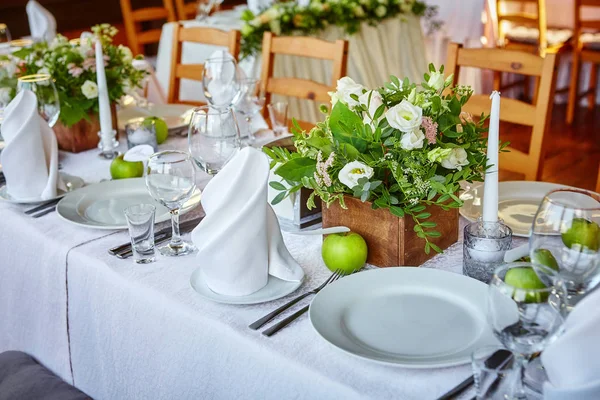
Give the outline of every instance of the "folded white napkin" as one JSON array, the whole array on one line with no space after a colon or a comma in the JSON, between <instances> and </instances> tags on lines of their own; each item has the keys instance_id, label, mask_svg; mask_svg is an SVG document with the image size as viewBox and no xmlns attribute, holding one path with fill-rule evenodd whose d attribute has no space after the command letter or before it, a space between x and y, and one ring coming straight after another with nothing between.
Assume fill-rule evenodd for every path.
<instances>
[{"instance_id":1,"label":"folded white napkin","mask_svg":"<svg viewBox=\"0 0 600 400\"><path fill-rule=\"evenodd\" d=\"M26 6L26 10L27 14L32 38L36 40L43 40L49 42L56 38L57 26L55 17L45 8L36 1L34 0L29 0Z\"/></svg>"},{"instance_id":2,"label":"folded white napkin","mask_svg":"<svg viewBox=\"0 0 600 400\"><path fill-rule=\"evenodd\" d=\"M65 190L64 184L58 174L58 148L55 134L48 125L40 116L38 112L36 95L28 90L22 90L5 109L2 127L2 135L5 141L5 147L0 155L0 159L6 180L8 194L18 200L46 200L56 197L58 188Z\"/></svg>"},{"instance_id":3,"label":"folded white napkin","mask_svg":"<svg viewBox=\"0 0 600 400\"><path fill-rule=\"evenodd\" d=\"M273 2L273 0L247 0L247 4L249 9L256 15L257 14L262 10L263 10L269 7Z\"/></svg>"},{"instance_id":4,"label":"folded white napkin","mask_svg":"<svg viewBox=\"0 0 600 400\"><path fill-rule=\"evenodd\" d=\"M208 183L203 193L201 203L207 215L192 233L192 239L198 250L197 259L205 281L211 290L220 294L234 296L244 296L255 292L266 286L269 274L286 281L301 281L304 274L285 246L277 219L267 200L267 190L269 174L269 163L266 155L253 148L245 147Z\"/></svg>"},{"instance_id":5,"label":"folded white napkin","mask_svg":"<svg viewBox=\"0 0 600 400\"><path fill-rule=\"evenodd\" d=\"M549 383L544 386L544 398L555 400L569 400L573 399L584 400L600 399L600 290L596 290L578 303L565 321L563 334L543 351L541 359L549 379Z\"/></svg>"}]
</instances>

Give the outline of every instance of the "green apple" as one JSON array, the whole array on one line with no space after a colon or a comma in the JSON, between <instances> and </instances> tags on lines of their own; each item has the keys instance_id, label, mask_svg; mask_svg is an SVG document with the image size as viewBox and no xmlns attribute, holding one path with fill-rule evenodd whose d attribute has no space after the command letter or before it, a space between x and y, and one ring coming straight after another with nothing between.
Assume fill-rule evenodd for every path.
<instances>
[{"instance_id":1,"label":"green apple","mask_svg":"<svg viewBox=\"0 0 600 400\"><path fill-rule=\"evenodd\" d=\"M167 140L168 136L168 127L166 123L162 118L153 116L145 118L142 124L146 126L154 124L156 133L157 143L161 144Z\"/></svg>"},{"instance_id":2,"label":"green apple","mask_svg":"<svg viewBox=\"0 0 600 400\"><path fill-rule=\"evenodd\" d=\"M533 255L533 262L543 265L552 269L559 272L559 266L557 261L553 255L550 250L541 248L534 250Z\"/></svg>"},{"instance_id":3,"label":"green apple","mask_svg":"<svg viewBox=\"0 0 600 400\"><path fill-rule=\"evenodd\" d=\"M539 278L535 271L532 267L516 267L518 268L513 268L507 271L504 280L506 284L519 289L529 289L533 290L544 289L547 287ZM548 293L542 292L538 293L532 292L526 294L525 301L527 303L537 303L546 301Z\"/></svg>"},{"instance_id":4,"label":"green apple","mask_svg":"<svg viewBox=\"0 0 600 400\"><path fill-rule=\"evenodd\" d=\"M110 171L112 179L122 179L139 177L143 177L144 167L143 162L130 162L123 160L124 155L121 154L111 162Z\"/></svg>"},{"instance_id":5,"label":"green apple","mask_svg":"<svg viewBox=\"0 0 600 400\"><path fill-rule=\"evenodd\" d=\"M363 267L366 262L368 251L366 242L358 233L352 232L345 232L347 233L330 234L325 239L322 246L322 257L327 267L332 271L341 270L347 273L351 273Z\"/></svg>"},{"instance_id":6,"label":"green apple","mask_svg":"<svg viewBox=\"0 0 600 400\"><path fill-rule=\"evenodd\" d=\"M566 232L562 233L562 237L564 244L571 249L575 245L594 251L598 251L600 248L600 228L598 224L592 221L587 220L583 218L576 218L572 220L571 227Z\"/></svg>"}]
</instances>

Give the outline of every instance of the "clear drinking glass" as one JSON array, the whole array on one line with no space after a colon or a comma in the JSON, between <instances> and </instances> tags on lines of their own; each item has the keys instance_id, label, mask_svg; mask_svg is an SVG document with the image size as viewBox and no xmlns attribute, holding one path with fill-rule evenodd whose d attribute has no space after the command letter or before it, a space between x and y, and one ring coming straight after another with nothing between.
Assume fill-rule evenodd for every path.
<instances>
[{"instance_id":1,"label":"clear drinking glass","mask_svg":"<svg viewBox=\"0 0 600 400\"><path fill-rule=\"evenodd\" d=\"M506 387L511 384L509 377L513 359L510 352L497 346L485 346L474 351L471 358L476 391L476 398L479 400L505 400L503 395L506 391Z\"/></svg>"},{"instance_id":2,"label":"clear drinking glass","mask_svg":"<svg viewBox=\"0 0 600 400\"><path fill-rule=\"evenodd\" d=\"M30 90L36 95L38 103L38 110L43 119L48 122L49 126L53 127L58 120L60 112L60 102L57 90L55 86L54 81L49 74L35 74L21 77L18 79L17 90Z\"/></svg>"},{"instance_id":3,"label":"clear drinking glass","mask_svg":"<svg viewBox=\"0 0 600 400\"><path fill-rule=\"evenodd\" d=\"M8 49L10 48L11 36L10 32L6 24L2 23L0 23L0 50Z\"/></svg>"},{"instance_id":4,"label":"clear drinking glass","mask_svg":"<svg viewBox=\"0 0 600 400\"><path fill-rule=\"evenodd\" d=\"M227 57L215 57L207 59L204 64L202 80L204 94L208 103L215 108L223 109L231 107L239 91L239 75L236 63L232 56Z\"/></svg>"},{"instance_id":5,"label":"clear drinking glass","mask_svg":"<svg viewBox=\"0 0 600 400\"><path fill-rule=\"evenodd\" d=\"M512 232L511 228L501 222L484 222L479 220L466 225L464 229L463 254L463 274L488 284L496 268L504 263L504 256L507 250L511 249L512 239Z\"/></svg>"},{"instance_id":6,"label":"clear drinking glass","mask_svg":"<svg viewBox=\"0 0 600 400\"><path fill-rule=\"evenodd\" d=\"M600 194L578 189L560 189L552 191L545 196L535 216L529 241L531 261L545 265L557 270L568 291L566 311L569 311L583 295L598 284L600 265Z\"/></svg>"},{"instance_id":7,"label":"clear drinking glass","mask_svg":"<svg viewBox=\"0 0 600 400\"><path fill-rule=\"evenodd\" d=\"M268 105L268 109L272 128L275 136L282 135L288 131L288 102L276 102Z\"/></svg>"},{"instance_id":8,"label":"clear drinking glass","mask_svg":"<svg viewBox=\"0 0 600 400\"><path fill-rule=\"evenodd\" d=\"M154 122L133 121L126 124L125 127L127 138L128 149L140 145L144 145L144 144L152 146L155 152L158 152L158 147L156 135L156 127Z\"/></svg>"},{"instance_id":9,"label":"clear drinking glass","mask_svg":"<svg viewBox=\"0 0 600 400\"><path fill-rule=\"evenodd\" d=\"M195 181L195 167L189 154L181 151L165 151L154 154L149 158L147 167L146 184L151 196L170 210L172 222L172 235L170 243L158 249L164 256L179 256L188 254L194 251L195 247L191 243L181 240L179 229L179 212L184 203L190 198L196 188Z\"/></svg>"},{"instance_id":10,"label":"clear drinking glass","mask_svg":"<svg viewBox=\"0 0 600 400\"><path fill-rule=\"evenodd\" d=\"M148 204L140 204L127 207L124 211L128 226L131 241L134 263L145 264L153 262L155 258L154 229L155 215L155 206Z\"/></svg>"},{"instance_id":11,"label":"clear drinking glass","mask_svg":"<svg viewBox=\"0 0 600 400\"><path fill-rule=\"evenodd\" d=\"M234 109L242 115L243 115L246 121L248 130L247 135L247 140L249 144L255 143L255 137L253 133L251 124L254 116L260 112L264 105L265 99L265 94L260 87L260 81L255 79L244 79L239 79L239 91L234 101Z\"/></svg>"},{"instance_id":12,"label":"clear drinking glass","mask_svg":"<svg viewBox=\"0 0 600 400\"><path fill-rule=\"evenodd\" d=\"M511 384L504 386L501 399L528 399L523 384L523 374L529 358L535 353L543 351L547 344L553 341L557 337L563 321L562 313L564 289L557 274L553 269L540 265L529 263L510 263L497 268L489 285L488 302L488 321L495 335L505 347L513 353L514 365L511 371Z\"/></svg>"},{"instance_id":13,"label":"clear drinking glass","mask_svg":"<svg viewBox=\"0 0 600 400\"><path fill-rule=\"evenodd\" d=\"M188 140L189 150L194 160L200 168L210 175L214 175L220 171L224 166L237 152L240 147L239 130L235 118L235 114L232 109L219 110L206 106L194 109L190 123L188 134Z\"/></svg>"}]
</instances>

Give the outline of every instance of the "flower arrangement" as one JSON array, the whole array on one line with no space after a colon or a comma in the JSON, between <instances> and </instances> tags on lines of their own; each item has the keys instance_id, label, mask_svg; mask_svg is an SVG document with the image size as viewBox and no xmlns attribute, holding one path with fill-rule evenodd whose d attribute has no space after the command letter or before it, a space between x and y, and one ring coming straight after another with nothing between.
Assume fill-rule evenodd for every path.
<instances>
[{"instance_id":1,"label":"flower arrangement","mask_svg":"<svg viewBox=\"0 0 600 400\"><path fill-rule=\"evenodd\" d=\"M328 206L338 200L343 209L345 195L360 198L363 202L371 201L373 209L384 208L399 218L412 217L415 223L415 234L425 241L425 251L428 255L431 249L441 253L440 248L428 239L442 236L435 228L436 222L427 220L431 215L425 208L433 205L445 210L460 207L462 203L458 196L460 181L481 181L485 172L487 140L482 134L486 131L484 114L477 122L461 109L473 93L471 88L464 86L452 87L452 76L444 79L443 66L438 70L431 64L423 82L419 85L393 77L384 87L374 90L366 88L346 76L337 82L337 92L331 93L332 109L326 120L318 124L308 133L302 132L297 123L293 129L295 153L282 148L263 149L272 160L271 168L283 180L270 182L270 186L280 192L273 200L274 205L303 187L314 190L307 203L309 208L314 207L316 195Z\"/></svg>"},{"instance_id":2,"label":"flower arrangement","mask_svg":"<svg viewBox=\"0 0 600 400\"><path fill-rule=\"evenodd\" d=\"M242 15L243 25L241 29L242 40L241 47L241 58L260 52L264 32L270 31L277 35L287 35L296 34L311 35L323 30L330 25L340 26L348 34L353 34L359 31L361 23L365 22L373 26L386 19L409 14L428 17L430 21L437 11L437 7L428 7L424 2L417 0L312 0L307 7L300 6L297 2L284 2L275 4L256 15L247 9ZM432 22L435 26L438 22Z\"/></svg>"},{"instance_id":3,"label":"flower arrangement","mask_svg":"<svg viewBox=\"0 0 600 400\"><path fill-rule=\"evenodd\" d=\"M98 112L98 94L95 53L94 49L96 36L102 41L106 76L110 102L118 102L121 97L136 87L140 87L147 72L135 68L132 64L133 58L131 50L123 45L116 46L112 44L113 37L117 34L117 29L107 24L102 24L92 28L94 35L85 33L79 41L69 42L66 37L59 35L50 43L41 42L15 52L2 62L6 65L0 73L0 96L11 97L15 95L16 77L47 72L53 77L59 95L61 107L59 119L68 128L83 119L89 120L89 114Z\"/></svg>"}]
</instances>

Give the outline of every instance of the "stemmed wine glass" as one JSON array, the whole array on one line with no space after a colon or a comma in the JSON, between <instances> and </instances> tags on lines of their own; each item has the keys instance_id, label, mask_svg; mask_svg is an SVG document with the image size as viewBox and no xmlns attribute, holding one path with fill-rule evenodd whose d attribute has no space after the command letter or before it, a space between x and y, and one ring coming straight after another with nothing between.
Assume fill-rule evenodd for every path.
<instances>
[{"instance_id":1,"label":"stemmed wine glass","mask_svg":"<svg viewBox=\"0 0 600 400\"><path fill-rule=\"evenodd\" d=\"M204 94L208 103L214 108L223 109L231 107L239 91L239 74L235 60L230 55L226 56L212 57L205 61L204 66L202 80Z\"/></svg>"},{"instance_id":2,"label":"stemmed wine glass","mask_svg":"<svg viewBox=\"0 0 600 400\"><path fill-rule=\"evenodd\" d=\"M265 95L260 86L260 81L255 79L239 79L239 91L234 101L234 109L242 115L243 115L246 121L248 130L247 135L249 144L254 143L255 139L251 124L254 116L260 112L264 105L265 101Z\"/></svg>"},{"instance_id":3,"label":"stemmed wine glass","mask_svg":"<svg viewBox=\"0 0 600 400\"><path fill-rule=\"evenodd\" d=\"M6 24L2 23L0 23L0 50L10 48L11 39L11 35L9 30Z\"/></svg>"},{"instance_id":4,"label":"stemmed wine glass","mask_svg":"<svg viewBox=\"0 0 600 400\"><path fill-rule=\"evenodd\" d=\"M196 249L192 244L181 239L179 229L179 212L184 203L190 198L196 188L195 181L195 167L189 154L181 151L163 151L152 155L148 160L146 182L150 195L161 204L168 208L171 214L172 226L172 237L168 244L158 249L164 256L179 256L191 253Z\"/></svg>"},{"instance_id":5,"label":"stemmed wine glass","mask_svg":"<svg viewBox=\"0 0 600 400\"><path fill-rule=\"evenodd\" d=\"M528 399L523 383L523 375L529 359L532 355L541 351L558 336L563 320L562 310L564 298L564 288L556 272L552 269L542 265L527 263L513 263L504 265L496 269L489 286L488 299L488 321L495 335L505 347L513 353L514 359L512 370L508 378L510 383L498 389L506 392L497 397L508 400L513 399Z\"/></svg>"},{"instance_id":6,"label":"stemmed wine glass","mask_svg":"<svg viewBox=\"0 0 600 400\"><path fill-rule=\"evenodd\" d=\"M220 171L223 167L236 153L240 147L239 132L235 117L235 113L230 108L222 109L215 109L208 106L205 106L194 109L190 123L188 134L188 144L190 153L198 166L210 175L214 175Z\"/></svg>"},{"instance_id":7,"label":"stemmed wine glass","mask_svg":"<svg viewBox=\"0 0 600 400\"><path fill-rule=\"evenodd\" d=\"M35 74L21 77L18 79L17 88L18 91L25 90L30 90L36 95L38 103L38 110L42 118L47 122L50 127L54 126L58 120L60 112L60 102L58 93L52 77L48 74Z\"/></svg>"},{"instance_id":8,"label":"stemmed wine glass","mask_svg":"<svg viewBox=\"0 0 600 400\"><path fill-rule=\"evenodd\" d=\"M545 196L535 216L529 241L530 255L531 261L557 270L560 277L565 283L567 291L566 312L569 312L581 297L598 283L600 267L600 195L585 190L564 188L552 191Z\"/></svg>"}]
</instances>

